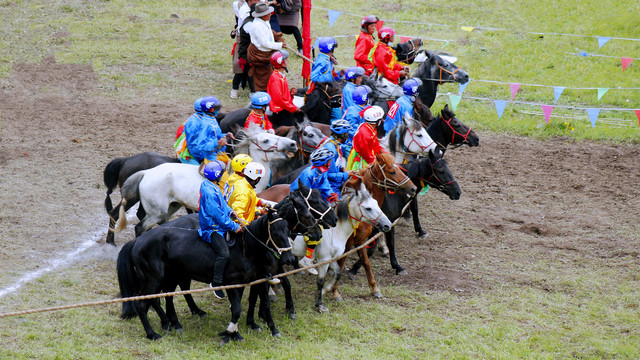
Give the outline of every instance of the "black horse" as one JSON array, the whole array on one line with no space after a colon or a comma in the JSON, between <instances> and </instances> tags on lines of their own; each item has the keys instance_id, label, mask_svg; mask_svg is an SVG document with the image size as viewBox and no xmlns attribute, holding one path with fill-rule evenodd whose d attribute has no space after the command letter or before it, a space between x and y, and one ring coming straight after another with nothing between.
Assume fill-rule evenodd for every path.
<instances>
[{"instance_id":1,"label":"black horse","mask_svg":"<svg viewBox=\"0 0 640 360\"><path fill-rule=\"evenodd\" d=\"M152 152L144 152L133 156L116 158L110 161L105 168L103 176L104 183L107 188L105 203L105 207L110 216L109 223L109 229L113 229L119 217L119 204L114 209L110 196L117 187L121 187L125 180L137 171L149 169L158 165L169 162L177 163L180 161L174 157L167 156ZM115 245L113 231L107 231L106 244ZM145 214L143 207L139 206L136 216L140 219L144 218ZM128 202L125 211L139 201L137 200Z\"/></svg>"},{"instance_id":2,"label":"black horse","mask_svg":"<svg viewBox=\"0 0 640 360\"><path fill-rule=\"evenodd\" d=\"M330 125L331 123L331 114L333 108L338 108L342 106L342 92L343 84L339 82L327 82L323 83L317 83L313 91L305 96L305 104L300 108L307 116L311 122L313 122Z\"/></svg>"},{"instance_id":3,"label":"black horse","mask_svg":"<svg viewBox=\"0 0 640 360\"><path fill-rule=\"evenodd\" d=\"M439 190L449 196L453 200L460 199L461 191L459 186L448 167L446 160L439 156L429 152L429 156L421 159L412 159L406 164L402 166L408 176L417 188L419 192L424 186L428 185ZM410 199L400 194L386 194L381 208L390 220L394 221L401 216L402 210ZM405 269L398 264L395 252L395 229L391 227L391 230L385 233L385 238L389 251L389 257L392 267L396 272L396 274L406 274ZM351 277L356 274L361 265L359 259L348 271ZM373 248L368 250L372 252ZM373 235L377 232L374 230Z\"/></svg>"},{"instance_id":4,"label":"black horse","mask_svg":"<svg viewBox=\"0 0 640 360\"><path fill-rule=\"evenodd\" d=\"M418 89L420 98L423 103L429 107L433 105L437 94L438 86L446 82L456 82L464 84L469 81L469 77L467 73L454 64L434 53L435 52L425 51L427 58L418 68L414 73L412 77L421 79L423 83Z\"/></svg>"}]
</instances>

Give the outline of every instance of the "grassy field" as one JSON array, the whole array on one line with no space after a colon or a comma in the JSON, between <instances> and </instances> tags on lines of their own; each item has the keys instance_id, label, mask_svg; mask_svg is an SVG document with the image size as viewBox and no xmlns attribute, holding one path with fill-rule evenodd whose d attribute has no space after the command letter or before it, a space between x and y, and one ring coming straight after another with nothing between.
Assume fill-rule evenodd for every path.
<instances>
[{"instance_id":1,"label":"grassy field","mask_svg":"<svg viewBox=\"0 0 640 360\"><path fill-rule=\"evenodd\" d=\"M241 331L247 341L217 347L217 334L228 322L227 302L212 302L210 295L195 298L210 315L206 320L190 317L181 299L177 308L186 333L166 335L160 343L145 340L139 320L119 321L117 305L0 319L0 358L254 358L302 359L419 358L590 358L638 358L638 271L620 259L571 258L573 267L558 265L555 257L529 262L525 254L512 262L475 264L481 269L477 276L493 286L470 293L423 290L382 281L386 298L371 302L365 282L352 282L342 288L345 303L330 302L330 313L321 317L312 309L314 284L300 276L294 278L300 320L286 320L282 302L274 305L275 318L284 338L276 341L266 332L250 333L241 318ZM638 57L640 42L614 39L598 50L597 38L554 35L548 33L563 33L631 38L638 37L640 4L636 2L584 0L579 5L558 1L493 1L455 2L378 0L373 11L371 1L314 1L314 6L344 12L330 29L326 10L313 9L312 35L356 35L361 14L375 13L382 18L424 23L388 22L399 34L454 41L425 40L425 48L452 52L472 79L457 109L458 117L481 132L529 135L540 138L559 136L576 139L638 143L638 120L632 111L604 111L608 108L640 109L640 90L618 90L638 86L639 64L636 59L624 72L618 57ZM0 79L8 76L16 62L37 62L52 54L59 63L92 64L99 77L102 96L123 100L146 98L189 104L205 94L218 95L227 111L245 105L249 98L229 99L233 18L230 1L140 1L104 0L40 1L0 0ZM2 300L5 312L116 297L117 282L111 256L43 277ZM567 87L557 104L580 109L556 109L547 126L539 105L510 103L499 120L492 100L510 100L509 83L523 83L515 101L553 105L553 88L523 85L532 84ZM536 285L506 283L502 277L491 278L496 269L511 269ZM338 59L348 65L355 38L339 38ZM291 84L301 86L299 61L291 61ZM583 108L603 108L595 129ZM386 261L377 261L375 273L390 274ZM580 51L617 57L583 57L566 54ZM440 92L458 94L458 84L444 84ZM450 102L447 95L438 97L434 110ZM611 88L598 102L596 88ZM460 26L484 28L465 32ZM494 80L505 84L487 83L475 80Z\"/></svg>"}]
</instances>

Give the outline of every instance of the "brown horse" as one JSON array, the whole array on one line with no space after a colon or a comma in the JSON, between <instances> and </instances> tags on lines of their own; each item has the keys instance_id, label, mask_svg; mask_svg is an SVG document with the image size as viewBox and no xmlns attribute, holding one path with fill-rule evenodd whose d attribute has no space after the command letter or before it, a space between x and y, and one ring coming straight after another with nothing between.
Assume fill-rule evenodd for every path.
<instances>
[{"instance_id":1,"label":"brown horse","mask_svg":"<svg viewBox=\"0 0 640 360\"><path fill-rule=\"evenodd\" d=\"M365 169L361 169L357 176L361 178L366 188L377 202L382 207L386 193L396 193L406 196L409 201L416 193L416 187L413 183L395 163L393 157L387 153L381 153L371 165ZM372 295L376 297L382 297L371 268L366 247L357 251L361 262L365 269L368 282ZM370 237L373 227L365 223L361 223L354 234L348 239L345 249L347 251L362 244ZM341 299L337 287L337 283L332 287L333 299ZM342 269L347 258L343 258L337 261L341 269Z\"/></svg>"}]
</instances>

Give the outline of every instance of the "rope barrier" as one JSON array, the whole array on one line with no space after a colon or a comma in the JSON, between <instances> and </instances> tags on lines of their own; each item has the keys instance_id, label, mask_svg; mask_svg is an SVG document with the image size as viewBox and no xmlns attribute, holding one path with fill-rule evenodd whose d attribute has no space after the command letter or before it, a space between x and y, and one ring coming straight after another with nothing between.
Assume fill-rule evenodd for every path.
<instances>
[{"instance_id":1,"label":"rope barrier","mask_svg":"<svg viewBox=\"0 0 640 360\"><path fill-rule=\"evenodd\" d=\"M222 290L239 288L256 285L268 281L268 279L264 278L245 284L239 284L205 288L165 293L153 294L107 300L76 304L65 305L38 309L32 309L14 312L0 314L0 318L54 311L110 304L153 299L174 296L208 292L218 290ZM364 248L384 233L380 232L360 245L344 253L339 257L321 262L308 267L296 269L273 276L275 278L283 277L295 274L304 271L308 269L317 267L334 262ZM403 208L400 216L392 223L392 228L399 221L411 202L408 202Z\"/></svg>"}]
</instances>

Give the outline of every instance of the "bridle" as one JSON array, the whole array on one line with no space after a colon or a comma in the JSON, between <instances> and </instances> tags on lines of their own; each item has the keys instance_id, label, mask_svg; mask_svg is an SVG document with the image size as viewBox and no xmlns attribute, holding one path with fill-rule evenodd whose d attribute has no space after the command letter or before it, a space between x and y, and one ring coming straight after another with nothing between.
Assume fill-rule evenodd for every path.
<instances>
[{"instance_id":1,"label":"bridle","mask_svg":"<svg viewBox=\"0 0 640 360\"><path fill-rule=\"evenodd\" d=\"M363 198L357 205L360 212L360 216L361 217L357 218L351 215L350 207L348 207L349 211L349 215L350 219L355 220L356 224L352 221L352 225L354 229L354 233L357 228L358 228L359 224L363 222L363 220L367 220L371 222L375 228L376 227L377 227L378 220L383 214L383 212L379 212L381 213L374 219L365 218L363 214L362 207L362 203L368 198ZM351 199L349 199L350 203Z\"/></svg>"},{"instance_id":2,"label":"bridle","mask_svg":"<svg viewBox=\"0 0 640 360\"><path fill-rule=\"evenodd\" d=\"M452 132L452 136L450 144L453 144L453 149L454 149L464 144L468 143L468 135L469 137L471 131L471 127L469 127L466 133L467 134L463 134L454 129L454 128L451 124L451 123L454 118L455 117L451 117L447 120L445 120L444 116L441 116L442 121L448 125ZM464 140L462 142L455 144L454 145L455 136L458 135Z\"/></svg>"},{"instance_id":3,"label":"bridle","mask_svg":"<svg viewBox=\"0 0 640 360\"><path fill-rule=\"evenodd\" d=\"M430 159L425 159L429 164L431 168L431 175L425 182L431 186L441 191L445 189L447 185L452 184L456 180L452 180L446 183L445 183L440 179L439 179L434 170L434 165L438 163L443 158L439 158L432 164ZM435 178L437 181L437 183L433 182L431 178Z\"/></svg>"},{"instance_id":4,"label":"bridle","mask_svg":"<svg viewBox=\"0 0 640 360\"><path fill-rule=\"evenodd\" d=\"M438 63L437 59L435 59L435 63L438 68L440 69L439 72L439 85L441 85L444 83L443 76L442 77L443 72L447 73L453 76L454 74L460 70L460 69L458 66L455 71L452 72L444 68Z\"/></svg>"},{"instance_id":5,"label":"bridle","mask_svg":"<svg viewBox=\"0 0 640 360\"><path fill-rule=\"evenodd\" d=\"M269 162L268 153L273 153L278 152L278 148L279 142L281 139L281 137L278 137L275 143L276 144L274 144L267 148L263 148L261 145L255 138L251 138L250 141L252 143L260 150L266 155L263 156L265 156L263 161L268 162Z\"/></svg>"},{"instance_id":6,"label":"bridle","mask_svg":"<svg viewBox=\"0 0 640 360\"><path fill-rule=\"evenodd\" d=\"M343 96L342 95L342 93L338 93L334 95L329 95L327 90L328 90L329 85L327 84L324 89L320 88L318 89L321 91L326 95L328 102L329 103L322 102L324 106L325 106L330 109L332 108L331 105L331 104L334 100L332 99Z\"/></svg>"},{"instance_id":7,"label":"bridle","mask_svg":"<svg viewBox=\"0 0 640 360\"><path fill-rule=\"evenodd\" d=\"M271 231L271 225L277 222L284 220L283 218L279 217L273 220L268 220L267 228L268 232L268 238L266 242L262 242L256 235L251 232L247 226L240 222L239 225L252 237L261 245L273 253L274 256L278 259L281 254L286 251L290 251L292 247L281 248L277 245L273 239ZM246 260L246 249L245 238L243 235L243 255ZM273 248L269 246L270 243L273 247Z\"/></svg>"},{"instance_id":8,"label":"bridle","mask_svg":"<svg viewBox=\"0 0 640 360\"><path fill-rule=\"evenodd\" d=\"M330 206L323 212L320 211L311 206L310 202L309 204L309 199L312 193L312 189L310 187L309 189L309 193L305 196L301 197L304 199L307 206L309 210L319 215L319 217L313 217L316 218L316 223L317 224L324 221L324 216L326 216L329 212L333 210L333 206Z\"/></svg>"},{"instance_id":9,"label":"bridle","mask_svg":"<svg viewBox=\"0 0 640 360\"><path fill-rule=\"evenodd\" d=\"M313 127L310 125L306 125L299 131L298 132L298 139L299 143L298 145L303 154L307 157L307 151L305 150L305 146L313 150L308 151L312 152L318 149L328 138L328 137L323 134L324 137L322 139L318 144L317 146L313 146L309 144L304 142L302 134L306 129L309 126Z\"/></svg>"},{"instance_id":10,"label":"bridle","mask_svg":"<svg viewBox=\"0 0 640 360\"><path fill-rule=\"evenodd\" d=\"M396 181L388 177L384 171L386 164L382 165L378 162L377 167L381 173L384 178L382 180L375 176L374 171L374 166L369 166L369 170L370 174L374 180L373 185L377 186L390 193L394 193L405 184L410 181L409 177L405 173L405 177L400 182L396 182Z\"/></svg>"},{"instance_id":11,"label":"bridle","mask_svg":"<svg viewBox=\"0 0 640 360\"><path fill-rule=\"evenodd\" d=\"M411 47L411 50L407 50L406 55L407 57L405 61L407 62L415 58L419 52L419 46L416 46L414 42L415 39L412 39L407 42L408 43L409 43ZM421 39L417 39L421 42L422 42Z\"/></svg>"},{"instance_id":12,"label":"bridle","mask_svg":"<svg viewBox=\"0 0 640 360\"><path fill-rule=\"evenodd\" d=\"M426 153L431 146L436 142L432 140L432 142L425 146L420 144L415 138L414 134L420 130L414 131L409 128L406 124L403 124L405 130L405 134L407 131L411 139L408 145L402 141L402 145L403 153L410 156L415 155L420 155ZM419 148L420 148L421 152L413 152L409 151L409 148L414 141ZM400 127L395 128L397 138L397 142L401 141L400 137L401 137Z\"/></svg>"}]
</instances>

